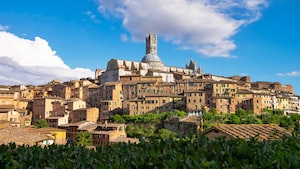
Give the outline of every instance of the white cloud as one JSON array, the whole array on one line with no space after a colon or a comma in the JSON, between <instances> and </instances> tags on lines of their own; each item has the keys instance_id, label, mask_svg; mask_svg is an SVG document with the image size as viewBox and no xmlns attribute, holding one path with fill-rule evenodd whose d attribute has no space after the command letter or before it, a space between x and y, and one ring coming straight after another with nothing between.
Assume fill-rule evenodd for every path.
<instances>
[{"instance_id":1,"label":"white cloud","mask_svg":"<svg viewBox=\"0 0 300 169\"><path fill-rule=\"evenodd\" d=\"M128 36L125 34L121 34L121 36L120 37L123 42L127 42L128 40Z\"/></svg>"},{"instance_id":2,"label":"white cloud","mask_svg":"<svg viewBox=\"0 0 300 169\"><path fill-rule=\"evenodd\" d=\"M95 14L91 11L87 11L85 14L95 23L99 23L101 22L97 19Z\"/></svg>"},{"instance_id":3,"label":"white cloud","mask_svg":"<svg viewBox=\"0 0 300 169\"><path fill-rule=\"evenodd\" d=\"M247 6L249 9L258 10L261 8L268 6L268 4L266 0L244 0L244 2Z\"/></svg>"},{"instance_id":4,"label":"white cloud","mask_svg":"<svg viewBox=\"0 0 300 169\"><path fill-rule=\"evenodd\" d=\"M267 0L207 0L162 0L117 0L113 1L109 0L98 0L98 11L105 16L110 15L122 19L123 26L130 32L133 40L143 40L146 33L153 31L166 40L181 46L188 47L204 55L214 57L232 57L229 52L236 48L236 44L231 39L234 34L238 31L241 26L253 22L259 18L261 14L260 11L267 6Z\"/></svg>"},{"instance_id":5,"label":"white cloud","mask_svg":"<svg viewBox=\"0 0 300 169\"><path fill-rule=\"evenodd\" d=\"M300 76L300 71L291 71L293 72L281 73L277 73L277 76L284 76L282 77L286 76L289 76L296 77Z\"/></svg>"},{"instance_id":6,"label":"white cloud","mask_svg":"<svg viewBox=\"0 0 300 169\"><path fill-rule=\"evenodd\" d=\"M6 26L0 25L0 31L4 31L8 30L9 26Z\"/></svg>"},{"instance_id":7,"label":"white cloud","mask_svg":"<svg viewBox=\"0 0 300 169\"><path fill-rule=\"evenodd\" d=\"M67 80L78 79L84 77L93 77L94 73L88 69L78 68L72 69L64 63L62 59L52 50L47 41L39 37L36 37L32 40L21 38L11 33L3 31L0 31L0 84L34 84L43 84L48 82L54 79L59 79L63 81Z\"/></svg>"}]
</instances>

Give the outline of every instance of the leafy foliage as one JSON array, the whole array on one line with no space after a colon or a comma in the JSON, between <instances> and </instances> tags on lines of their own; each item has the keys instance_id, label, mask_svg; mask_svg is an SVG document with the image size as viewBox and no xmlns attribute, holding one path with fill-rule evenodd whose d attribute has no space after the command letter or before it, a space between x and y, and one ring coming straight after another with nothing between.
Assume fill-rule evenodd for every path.
<instances>
[{"instance_id":1,"label":"leafy foliage","mask_svg":"<svg viewBox=\"0 0 300 169\"><path fill-rule=\"evenodd\" d=\"M126 122L124 118L120 115L118 114L116 114L110 117L112 121L119 123L125 123Z\"/></svg>"},{"instance_id":2,"label":"leafy foliage","mask_svg":"<svg viewBox=\"0 0 300 169\"><path fill-rule=\"evenodd\" d=\"M186 116L186 112L178 110L174 110L173 112L161 112L149 113L138 115L133 116L129 115L121 115L117 114L113 115L110 119L115 122L124 123L157 123L162 121L160 120L164 120L164 119L176 116L178 117L182 117Z\"/></svg>"},{"instance_id":3,"label":"leafy foliage","mask_svg":"<svg viewBox=\"0 0 300 169\"><path fill-rule=\"evenodd\" d=\"M163 140L175 138L176 137L176 133L166 129L160 129L158 133L159 138L163 139Z\"/></svg>"},{"instance_id":4,"label":"leafy foliage","mask_svg":"<svg viewBox=\"0 0 300 169\"><path fill-rule=\"evenodd\" d=\"M284 137L280 140L267 141L261 142L254 138L248 141L237 139L227 141L221 138L214 141L207 140L204 136L190 138L183 138L178 140L170 139L163 140L151 139L148 141L141 140L140 144L131 144L121 143L108 146L97 147L94 149L89 149L82 147L77 147L73 145L51 145L43 148L38 146L17 146L14 144L4 145L0 145L0 168L64 168L68 169L79 168L109 168L113 169L142 168L300 168L300 141L295 137Z\"/></svg>"},{"instance_id":5,"label":"leafy foliage","mask_svg":"<svg viewBox=\"0 0 300 169\"><path fill-rule=\"evenodd\" d=\"M241 121L239 116L238 116L234 114L230 116L228 121L227 122L227 123L232 124L240 124Z\"/></svg>"},{"instance_id":6,"label":"leafy foliage","mask_svg":"<svg viewBox=\"0 0 300 169\"><path fill-rule=\"evenodd\" d=\"M78 146L92 146L92 142L93 138L92 139L92 134L89 132L79 131L81 132L77 132L75 136L75 144Z\"/></svg>"},{"instance_id":7,"label":"leafy foliage","mask_svg":"<svg viewBox=\"0 0 300 169\"><path fill-rule=\"evenodd\" d=\"M48 123L47 123L46 119L41 119L39 120L38 120L34 127L37 128L43 128L48 127Z\"/></svg>"},{"instance_id":8,"label":"leafy foliage","mask_svg":"<svg viewBox=\"0 0 300 169\"><path fill-rule=\"evenodd\" d=\"M300 134L299 124L300 120L300 115L298 114L283 115L283 111L281 110L274 110L264 109L264 112L260 115L254 115L252 111L248 111L241 109L237 109L235 114L215 114L211 112L206 112L203 117L204 123L204 129L208 129L209 128L214 124L225 124L223 123L232 124L276 124L290 131L299 136Z\"/></svg>"}]
</instances>

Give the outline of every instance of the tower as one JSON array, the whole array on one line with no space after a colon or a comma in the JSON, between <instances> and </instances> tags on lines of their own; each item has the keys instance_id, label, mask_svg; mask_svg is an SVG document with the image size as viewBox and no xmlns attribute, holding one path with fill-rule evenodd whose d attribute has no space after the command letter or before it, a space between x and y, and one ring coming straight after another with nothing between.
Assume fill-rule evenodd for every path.
<instances>
[{"instance_id":1,"label":"tower","mask_svg":"<svg viewBox=\"0 0 300 169\"><path fill-rule=\"evenodd\" d=\"M158 55L157 54L157 36L153 33L152 32L149 34L150 35L146 37L146 54L150 53Z\"/></svg>"},{"instance_id":2,"label":"tower","mask_svg":"<svg viewBox=\"0 0 300 169\"><path fill-rule=\"evenodd\" d=\"M146 38L146 53L144 57L143 57L141 62L146 63L148 63L150 65L151 69L162 69L163 65L163 63L157 54L157 36L153 33L151 32Z\"/></svg>"}]
</instances>

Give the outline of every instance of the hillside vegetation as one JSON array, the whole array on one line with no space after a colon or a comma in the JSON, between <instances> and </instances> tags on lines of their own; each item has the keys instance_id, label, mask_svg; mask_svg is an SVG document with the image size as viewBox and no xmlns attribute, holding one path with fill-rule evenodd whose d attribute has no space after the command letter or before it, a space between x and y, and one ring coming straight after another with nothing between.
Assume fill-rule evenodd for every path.
<instances>
[{"instance_id":1,"label":"hillside vegetation","mask_svg":"<svg viewBox=\"0 0 300 169\"><path fill-rule=\"evenodd\" d=\"M300 168L300 142L298 138L294 137L284 137L280 140L266 141L261 142L254 138L248 141L237 139L227 141L220 139L213 141L208 140L203 136L198 137L175 139L151 139L147 141L142 141L138 144L130 144L120 143L109 146L97 147L94 149L89 149L82 147L78 147L71 145L52 145L44 148L37 146L16 146L15 144L3 145L0 146L0 168L18 168L22 169L35 168L64 168L68 169L81 168L125 169L136 168L269 168Z\"/></svg>"}]
</instances>

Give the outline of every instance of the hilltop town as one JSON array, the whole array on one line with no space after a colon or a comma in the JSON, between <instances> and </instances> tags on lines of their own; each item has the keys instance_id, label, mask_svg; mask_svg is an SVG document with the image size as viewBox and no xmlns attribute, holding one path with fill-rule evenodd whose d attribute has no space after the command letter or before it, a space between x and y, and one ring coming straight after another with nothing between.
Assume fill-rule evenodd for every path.
<instances>
[{"instance_id":1,"label":"hilltop town","mask_svg":"<svg viewBox=\"0 0 300 169\"><path fill-rule=\"evenodd\" d=\"M215 111L219 114L227 114L234 113L239 109L250 111L257 115L261 114L266 109L282 110L286 114L299 114L300 97L295 94L291 85L284 85L278 82L252 82L250 76L237 76L225 77L206 73L192 60L183 68L164 65L157 53L157 36L151 32L146 38L146 53L140 62L125 60L112 59L108 61L106 69L96 69L94 78L85 78L63 82L55 80L43 85L36 86L28 85L20 85L0 86L0 119L1 123L16 127L11 130L7 129L6 133L15 132L21 135L22 131L18 132L19 129L27 128L26 132L32 132L29 127L37 123L42 119L46 120L50 128L38 131L38 133L55 133L55 138L59 139L59 132L67 131L67 140L74 141L76 133L80 131L90 131L93 136L93 145L107 145L113 142L136 142L137 140L127 137L125 130L125 124L109 122L111 116L117 114L133 116L156 112L168 112L181 109L191 115L200 117L205 112ZM55 142L64 144L65 140ZM37 141L46 139L37 137Z\"/></svg>"}]
</instances>

